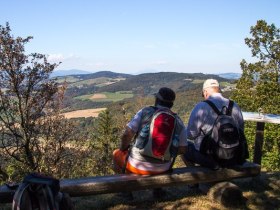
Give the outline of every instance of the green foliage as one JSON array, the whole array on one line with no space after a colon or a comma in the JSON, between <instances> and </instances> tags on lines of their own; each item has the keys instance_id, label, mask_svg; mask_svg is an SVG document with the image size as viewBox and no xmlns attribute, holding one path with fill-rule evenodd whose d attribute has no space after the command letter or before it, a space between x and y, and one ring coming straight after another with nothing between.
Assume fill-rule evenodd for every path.
<instances>
[{"instance_id":1,"label":"green foliage","mask_svg":"<svg viewBox=\"0 0 280 210\"><path fill-rule=\"evenodd\" d=\"M67 112L72 111L86 109L91 109L96 108L105 107L112 103L111 101L105 102L96 101L86 100L74 100L73 98L69 100L64 100L63 112Z\"/></svg>"},{"instance_id":2,"label":"green foliage","mask_svg":"<svg viewBox=\"0 0 280 210\"><path fill-rule=\"evenodd\" d=\"M248 63L242 59L241 66L243 72L241 77L237 83L236 89L232 95L233 99L238 102L243 111L247 111L258 112L260 107L264 113L276 114L280 114L280 81L279 83L280 75L280 29L276 28L274 24L269 25L263 20L259 20L255 26L252 26L250 32L252 36L251 38L246 38L245 42L251 49L252 55L259 60L255 63ZM279 140L280 132L279 125L266 124L265 129L265 135L263 155L263 165L268 169L275 170L279 170L280 163L279 152L280 154ZM251 143L252 134L246 135ZM251 126L246 127L246 129L251 129ZM251 154L253 149L251 148Z\"/></svg>"},{"instance_id":3,"label":"green foliage","mask_svg":"<svg viewBox=\"0 0 280 210\"><path fill-rule=\"evenodd\" d=\"M194 88L186 91L176 93L176 99L173 106L172 110L178 114L184 122L187 122L189 117L190 112L191 112L194 107L199 101L203 100L201 93L202 83Z\"/></svg>"},{"instance_id":4,"label":"green foliage","mask_svg":"<svg viewBox=\"0 0 280 210\"><path fill-rule=\"evenodd\" d=\"M263 153L263 157L262 162L265 167L270 170L279 171L280 167L280 125L278 124L266 124L265 127L265 134L264 132L265 138L264 143L263 148L264 146Z\"/></svg>"},{"instance_id":5,"label":"green foliage","mask_svg":"<svg viewBox=\"0 0 280 210\"><path fill-rule=\"evenodd\" d=\"M92 152L94 152L93 157L96 161L96 163L94 167L95 172L99 174L100 175L113 174L111 162L112 164L112 158L113 150L116 149L119 141L119 130L116 125L113 119L112 115L109 110L104 110L106 111L101 112L97 120L97 125L94 130L93 136L91 144L92 148Z\"/></svg>"}]
</instances>

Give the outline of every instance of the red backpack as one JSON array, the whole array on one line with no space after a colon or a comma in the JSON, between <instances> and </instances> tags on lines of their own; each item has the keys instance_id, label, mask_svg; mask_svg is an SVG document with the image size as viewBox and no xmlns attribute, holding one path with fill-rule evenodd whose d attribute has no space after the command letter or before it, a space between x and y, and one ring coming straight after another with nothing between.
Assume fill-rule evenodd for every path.
<instances>
[{"instance_id":1,"label":"red backpack","mask_svg":"<svg viewBox=\"0 0 280 210\"><path fill-rule=\"evenodd\" d=\"M151 157L157 159L168 161L177 154L176 151L178 147L179 138L175 131L176 129L177 121L176 114L171 111L172 110L152 107L148 107L148 109L144 110L143 115L144 113L144 119L142 120L143 124L142 128L136 138L136 147L138 148L141 155Z\"/></svg>"}]
</instances>

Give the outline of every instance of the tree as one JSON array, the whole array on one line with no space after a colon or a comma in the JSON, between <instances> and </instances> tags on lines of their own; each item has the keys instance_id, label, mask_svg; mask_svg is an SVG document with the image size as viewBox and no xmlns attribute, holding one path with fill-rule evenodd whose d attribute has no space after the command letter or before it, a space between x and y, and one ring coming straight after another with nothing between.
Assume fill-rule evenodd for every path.
<instances>
[{"instance_id":1,"label":"tree","mask_svg":"<svg viewBox=\"0 0 280 210\"><path fill-rule=\"evenodd\" d=\"M250 111L257 112L261 108L265 113L276 114L280 114L280 83L279 79L280 73L280 30L273 24L269 25L263 20L258 20L256 25L251 27L250 32L253 37L245 38L245 42L251 50L252 56L256 58L258 62L252 63L248 63L243 59L241 63L242 75L237 84L236 89L233 94L233 97L238 103L244 111ZM265 141L263 158L263 162L266 167L272 169L280 169L280 133L279 125L266 124L265 133ZM249 136L250 141L253 142L253 135L252 132ZM248 130L252 130L252 124L248 123Z\"/></svg>"},{"instance_id":2,"label":"tree","mask_svg":"<svg viewBox=\"0 0 280 210\"><path fill-rule=\"evenodd\" d=\"M44 172L51 174L57 174L62 161L67 155L65 148L66 142L71 138L72 129L69 123L60 114L60 107L63 97L64 87L49 78L50 74L59 65L48 63L46 56L38 53L34 53L27 55L25 53L25 44L30 41L32 37L23 38L19 37L14 38L11 34L11 30L8 22L5 27L0 25L0 137L1 159L10 160L8 165L14 168L18 175L31 171ZM2 161L0 173L7 167Z\"/></svg>"},{"instance_id":3,"label":"tree","mask_svg":"<svg viewBox=\"0 0 280 210\"><path fill-rule=\"evenodd\" d=\"M96 161L94 167L97 172L101 175L111 174L113 172L112 169L112 158L113 150L116 149L118 144L120 140L119 141L120 132L116 124L117 121L114 120L112 115L108 109L105 109L107 110L101 112L98 117L97 122L96 128L94 130L92 142L92 150L94 153L94 157L92 158Z\"/></svg>"},{"instance_id":4,"label":"tree","mask_svg":"<svg viewBox=\"0 0 280 210\"><path fill-rule=\"evenodd\" d=\"M247 111L257 111L260 107L267 113L271 113L280 114L280 107L279 103L280 99L280 86L279 82L280 70L280 29L277 29L274 24L269 25L263 20L259 20L255 26L252 26L250 32L252 36L251 38L246 38L245 43L251 48L252 56L257 58L259 62L253 63L248 63L244 60L241 61L242 76L237 85L237 89L234 94L234 96L241 106Z\"/></svg>"}]
</instances>

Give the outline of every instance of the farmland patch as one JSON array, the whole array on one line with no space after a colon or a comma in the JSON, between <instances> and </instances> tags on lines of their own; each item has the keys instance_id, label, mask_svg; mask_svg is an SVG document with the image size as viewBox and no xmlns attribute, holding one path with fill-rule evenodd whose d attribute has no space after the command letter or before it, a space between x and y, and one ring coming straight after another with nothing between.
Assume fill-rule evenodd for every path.
<instances>
[{"instance_id":1,"label":"farmland patch","mask_svg":"<svg viewBox=\"0 0 280 210\"><path fill-rule=\"evenodd\" d=\"M110 92L104 92L96 94L83 95L81 96L75 97L75 99L82 100L90 100L98 102L113 102L120 101L127 98L132 98L133 96L133 95L132 91L119 91L114 93Z\"/></svg>"},{"instance_id":2,"label":"farmland patch","mask_svg":"<svg viewBox=\"0 0 280 210\"><path fill-rule=\"evenodd\" d=\"M104 94L97 94L99 93L95 94L91 97L89 98L94 100L97 99L104 99L108 97Z\"/></svg>"},{"instance_id":3,"label":"farmland patch","mask_svg":"<svg viewBox=\"0 0 280 210\"><path fill-rule=\"evenodd\" d=\"M85 118L90 117L98 117L99 113L102 111L106 110L106 108L98 108L94 109L91 109L79 110L63 113L64 117L68 119L72 118L76 118L85 117Z\"/></svg>"}]
</instances>

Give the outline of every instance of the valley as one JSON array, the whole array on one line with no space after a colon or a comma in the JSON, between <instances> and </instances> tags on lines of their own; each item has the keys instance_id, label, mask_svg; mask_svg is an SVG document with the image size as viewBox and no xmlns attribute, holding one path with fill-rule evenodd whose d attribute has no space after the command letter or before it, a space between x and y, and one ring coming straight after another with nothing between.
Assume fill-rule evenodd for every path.
<instances>
[{"instance_id":1,"label":"valley","mask_svg":"<svg viewBox=\"0 0 280 210\"><path fill-rule=\"evenodd\" d=\"M234 81L212 74L192 73L194 74L186 73L167 72L153 73L148 73L136 75L121 74L107 71L88 74L72 75L68 75L56 78L56 81L62 85L66 84L66 89L62 112L63 112L66 118L79 117L88 117L86 116L96 117L98 112L114 103L118 103L122 101L125 103L129 101L133 103L134 98L141 97L151 97L159 88L164 86L172 88L177 93L177 98L175 106L180 110L184 103L184 99L191 98L189 101L198 101L200 97L201 86L205 79L212 78L219 80L222 88L230 90L235 86ZM189 105L187 106L192 106L193 103Z\"/></svg>"}]
</instances>

